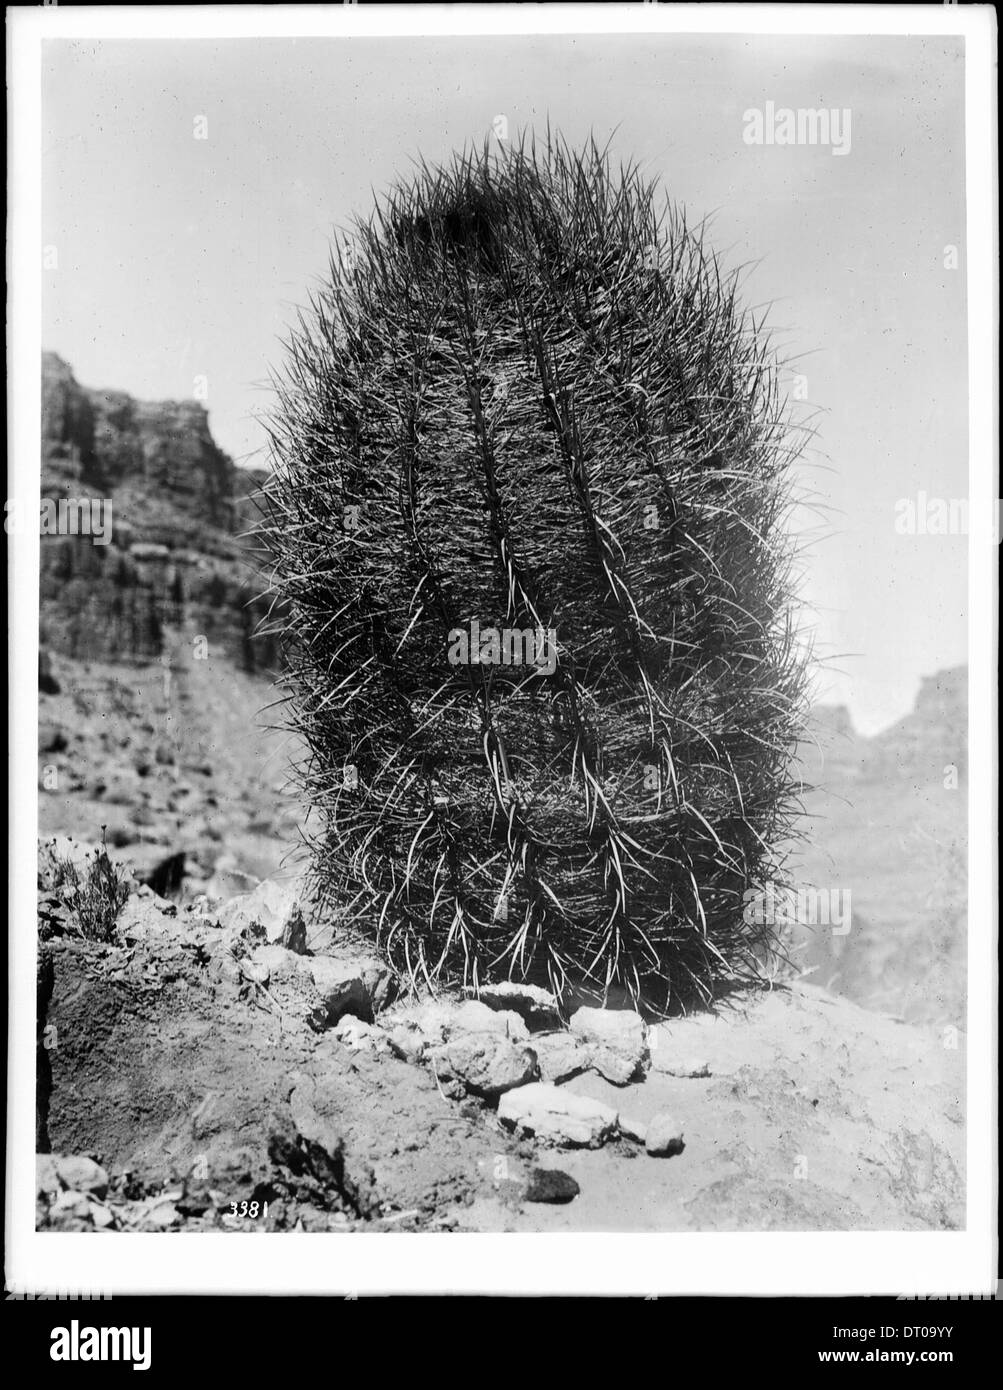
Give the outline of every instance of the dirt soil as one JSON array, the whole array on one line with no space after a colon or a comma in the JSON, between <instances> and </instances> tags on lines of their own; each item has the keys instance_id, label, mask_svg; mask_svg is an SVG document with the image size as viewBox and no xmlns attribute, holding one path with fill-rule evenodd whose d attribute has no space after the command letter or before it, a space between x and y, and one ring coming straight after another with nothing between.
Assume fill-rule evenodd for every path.
<instances>
[{"instance_id":1,"label":"dirt soil","mask_svg":"<svg viewBox=\"0 0 1003 1390\"><path fill-rule=\"evenodd\" d=\"M708 1061L710 1077L680 1078L650 1070L644 1081L617 1088L592 1071L564 1083L571 1092L596 1098L645 1124L661 1111L677 1116L686 1136L683 1154L658 1161L629 1146L562 1154L561 1167L580 1182L581 1194L571 1206L539 1208L532 1213L532 1230L952 1230L964 1226L964 1040L950 1031L941 1036L872 1013L803 983L749 996L743 1004L718 1015L702 1014L667 1025L674 1053ZM530 1229L522 1213L506 1229ZM493 1213L487 1209L484 1229L493 1229ZM467 1218L477 1225L479 1208Z\"/></svg>"},{"instance_id":2,"label":"dirt soil","mask_svg":"<svg viewBox=\"0 0 1003 1390\"><path fill-rule=\"evenodd\" d=\"M591 1071L564 1084L644 1123L663 1110L677 1116L685 1132L685 1150L671 1159L654 1158L625 1138L597 1150L557 1150L509 1136L487 1100L447 1098L430 1071L383 1052L355 1051L316 1025L303 975L292 971L260 988L242 974L230 935L205 911L132 896L108 945L58 935L44 944L52 969L52 994L41 1020L52 1077L42 1114L52 1152L90 1155L108 1169L115 1229L268 1230L908 1230L955 1229L964 1224L963 1037L920 1030L802 985L749 995L739 1007L668 1024L673 1053L707 1060L710 1076L683 1079L651 1070L644 1081L616 1088ZM578 1181L580 1193L572 1202L552 1205L526 1200L526 1176L534 1166L559 1169ZM242 1217L239 1203L269 1202L267 1217Z\"/></svg>"}]
</instances>

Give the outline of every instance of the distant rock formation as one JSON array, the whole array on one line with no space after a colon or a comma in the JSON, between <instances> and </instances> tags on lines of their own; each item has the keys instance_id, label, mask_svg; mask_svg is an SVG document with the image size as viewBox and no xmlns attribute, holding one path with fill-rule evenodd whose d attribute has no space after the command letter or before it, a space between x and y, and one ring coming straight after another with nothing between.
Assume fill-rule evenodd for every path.
<instances>
[{"instance_id":1,"label":"distant rock formation","mask_svg":"<svg viewBox=\"0 0 1003 1390\"><path fill-rule=\"evenodd\" d=\"M125 393L82 388L68 364L53 352L42 354L42 498L57 504L68 499L112 501L111 543L96 545L91 534L43 534L41 538L41 623L43 644L74 657L113 660L159 656L165 627L175 628L217 644L245 669L274 668L278 658L273 641L253 635L266 608L252 542L238 538L253 526L256 512L252 496L265 480L266 472L239 469L213 441L205 408L197 402L138 403Z\"/></svg>"},{"instance_id":2,"label":"distant rock formation","mask_svg":"<svg viewBox=\"0 0 1003 1390\"><path fill-rule=\"evenodd\" d=\"M881 776L891 772L918 779L933 777L944 778L952 767L957 769L959 782L967 779L968 707L968 666L958 666L923 678L913 710L890 728L870 740L868 768L872 775Z\"/></svg>"},{"instance_id":3,"label":"distant rock formation","mask_svg":"<svg viewBox=\"0 0 1003 1390\"><path fill-rule=\"evenodd\" d=\"M816 705L813 709L807 736L799 752L806 780L815 785L832 787L861 779L871 780L904 779L913 782L940 782L955 767L959 784L967 780L968 698L968 666L957 666L923 678L913 709L889 728L869 738L856 732L848 709L843 705Z\"/></svg>"},{"instance_id":4,"label":"distant rock formation","mask_svg":"<svg viewBox=\"0 0 1003 1390\"><path fill-rule=\"evenodd\" d=\"M137 402L123 392L89 390L78 385L68 364L54 353L44 353L42 368L42 421L43 455L49 468L67 481L78 481L101 495L116 495L122 488L157 499L198 523L230 531L233 517L234 465L212 440L205 408L197 402Z\"/></svg>"},{"instance_id":5,"label":"distant rock formation","mask_svg":"<svg viewBox=\"0 0 1003 1390\"><path fill-rule=\"evenodd\" d=\"M963 1026L967 985L967 668L961 666L923 678L912 711L870 739L855 733L842 707L816 707L812 723L817 742L802 745L807 840L797 850L798 881L852 895L852 927L844 934L829 930L826 918L794 928L794 954L801 968L816 973L816 982L869 1008L889 1011L915 1022Z\"/></svg>"}]
</instances>

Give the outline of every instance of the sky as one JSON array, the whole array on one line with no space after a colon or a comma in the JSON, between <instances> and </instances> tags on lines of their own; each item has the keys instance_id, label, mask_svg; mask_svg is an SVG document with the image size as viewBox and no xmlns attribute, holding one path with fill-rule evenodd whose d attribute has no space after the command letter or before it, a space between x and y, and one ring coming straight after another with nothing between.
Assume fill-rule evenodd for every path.
<instances>
[{"instance_id":1,"label":"sky","mask_svg":"<svg viewBox=\"0 0 1003 1390\"><path fill-rule=\"evenodd\" d=\"M203 393L215 439L240 463L267 467L262 424L286 330L326 268L329 240L420 158L436 164L467 143L527 129L543 132L548 121L574 146L594 133L617 157L636 161L695 222L708 217L708 241L728 267L743 267L745 304L768 306L788 385L815 430L798 481L813 503L796 514L804 558L802 598L817 657L817 698L847 704L858 730L871 735L908 712L922 677L967 660L967 543L964 535L902 533L910 501L919 511L968 494L963 39L934 38L649 35L617 37L46 41L43 64L43 242L57 251L43 275L43 345L68 360L80 382L155 400ZM747 111L838 110L843 145L749 143Z\"/></svg>"}]
</instances>

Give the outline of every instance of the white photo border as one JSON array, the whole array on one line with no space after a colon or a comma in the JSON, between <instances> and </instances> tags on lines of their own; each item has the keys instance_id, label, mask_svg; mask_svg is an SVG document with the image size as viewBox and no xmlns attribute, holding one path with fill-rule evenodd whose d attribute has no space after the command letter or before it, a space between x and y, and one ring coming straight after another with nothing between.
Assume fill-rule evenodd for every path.
<instances>
[{"instance_id":1,"label":"white photo border","mask_svg":"<svg viewBox=\"0 0 1003 1390\"><path fill-rule=\"evenodd\" d=\"M8 537L12 694L10 736L10 973L6 1278L13 1292L350 1294L414 1292L556 1294L955 1295L993 1292L996 1285L996 736L997 544L976 532L969 539L969 908L967 1073L967 1227L957 1232L739 1233L443 1235L196 1234L177 1236L36 1233L34 1179L37 695L39 536L27 528ZM997 507L996 311L997 299L995 12L989 6L545 5L535 6L287 6L8 8L9 156L9 447L12 496L35 496L40 486L41 228L41 43L48 38L358 37L644 33L961 36L965 39L970 514Z\"/></svg>"}]
</instances>

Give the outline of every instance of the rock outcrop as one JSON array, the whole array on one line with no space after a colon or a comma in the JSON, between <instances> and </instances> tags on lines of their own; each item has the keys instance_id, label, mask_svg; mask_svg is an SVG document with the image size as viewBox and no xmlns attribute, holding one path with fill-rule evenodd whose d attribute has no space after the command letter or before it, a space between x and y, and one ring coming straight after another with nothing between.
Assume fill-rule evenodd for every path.
<instances>
[{"instance_id":1,"label":"rock outcrop","mask_svg":"<svg viewBox=\"0 0 1003 1390\"><path fill-rule=\"evenodd\" d=\"M142 403L121 392L86 389L75 380L70 366L54 353L44 353L42 364L42 499L52 518L43 521L41 543L41 624L43 644L67 655L111 661L160 656L165 629L180 629L214 644L248 671L275 666L275 644L253 635L265 608L253 544L238 537L254 524L254 496L267 474L239 469L212 439L206 410L198 401ZM101 507L101 543L95 541L94 507Z\"/></svg>"},{"instance_id":2,"label":"rock outcrop","mask_svg":"<svg viewBox=\"0 0 1003 1390\"><path fill-rule=\"evenodd\" d=\"M873 776L897 775L915 778L927 778L942 784L946 767L954 765L962 782L967 778L968 666L959 666L923 678L912 710L890 728L871 739L867 770Z\"/></svg>"}]
</instances>

